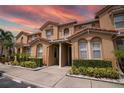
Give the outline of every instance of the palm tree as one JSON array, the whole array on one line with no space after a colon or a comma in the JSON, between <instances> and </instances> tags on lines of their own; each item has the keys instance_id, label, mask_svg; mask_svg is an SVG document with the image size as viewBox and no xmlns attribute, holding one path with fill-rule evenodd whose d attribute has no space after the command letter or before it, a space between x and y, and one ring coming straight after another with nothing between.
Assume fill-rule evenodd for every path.
<instances>
[{"instance_id":1,"label":"palm tree","mask_svg":"<svg viewBox=\"0 0 124 93\"><path fill-rule=\"evenodd\" d=\"M3 55L3 50L5 49L6 52L4 53L7 53L6 56L8 55L10 50L13 46L13 42L14 38L13 34L9 31L5 31L2 29L0 29L0 41L1 47L1 51L0 55Z\"/></svg>"}]
</instances>

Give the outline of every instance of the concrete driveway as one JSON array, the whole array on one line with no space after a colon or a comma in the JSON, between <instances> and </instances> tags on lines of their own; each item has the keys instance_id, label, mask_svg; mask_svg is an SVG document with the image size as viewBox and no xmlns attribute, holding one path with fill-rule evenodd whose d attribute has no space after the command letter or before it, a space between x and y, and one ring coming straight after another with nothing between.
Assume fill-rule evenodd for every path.
<instances>
[{"instance_id":1,"label":"concrete driveway","mask_svg":"<svg viewBox=\"0 0 124 93\"><path fill-rule=\"evenodd\" d=\"M6 75L11 78L18 79L16 80L24 81L24 82L36 85L40 87L52 87L59 88L57 87L62 88L110 88L108 87L113 88L124 88L124 85L110 83L98 81L83 79L75 78L71 77L67 77L66 74L70 68L71 67L66 67L60 68L57 66L51 66L38 71L33 71L29 70L16 67L3 65L0 64L0 69L1 71L5 71L5 75Z\"/></svg>"}]
</instances>

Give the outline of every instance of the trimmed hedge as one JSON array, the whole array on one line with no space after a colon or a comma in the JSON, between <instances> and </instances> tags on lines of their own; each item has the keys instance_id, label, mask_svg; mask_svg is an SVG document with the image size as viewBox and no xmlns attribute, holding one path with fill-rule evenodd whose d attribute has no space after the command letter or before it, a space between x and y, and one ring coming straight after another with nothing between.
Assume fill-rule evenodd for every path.
<instances>
[{"instance_id":1,"label":"trimmed hedge","mask_svg":"<svg viewBox=\"0 0 124 93\"><path fill-rule=\"evenodd\" d=\"M43 65L43 59L41 58L31 58L28 60L35 62L36 62L36 63L38 67L42 67Z\"/></svg>"},{"instance_id":2,"label":"trimmed hedge","mask_svg":"<svg viewBox=\"0 0 124 93\"><path fill-rule=\"evenodd\" d=\"M85 75L98 78L105 78L118 79L119 77L119 72L116 70L112 68L100 68L86 67L82 67L76 68L78 67L72 67L71 72L70 70L70 74L73 74L80 75L78 74Z\"/></svg>"},{"instance_id":3,"label":"trimmed hedge","mask_svg":"<svg viewBox=\"0 0 124 93\"><path fill-rule=\"evenodd\" d=\"M22 62L19 64L23 67L32 68L36 68L37 66L38 65L34 62L30 61L24 61L26 62Z\"/></svg>"},{"instance_id":4,"label":"trimmed hedge","mask_svg":"<svg viewBox=\"0 0 124 93\"><path fill-rule=\"evenodd\" d=\"M12 61L11 64L13 65L17 65L18 67L19 63L20 62L15 61Z\"/></svg>"},{"instance_id":5,"label":"trimmed hedge","mask_svg":"<svg viewBox=\"0 0 124 93\"><path fill-rule=\"evenodd\" d=\"M95 68L96 67L101 68L108 67L112 67L112 62L111 61L99 60L88 60L76 59L78 60L73 60L73 66L78 67L91 67Z\"/></svg>"}]
</instances>

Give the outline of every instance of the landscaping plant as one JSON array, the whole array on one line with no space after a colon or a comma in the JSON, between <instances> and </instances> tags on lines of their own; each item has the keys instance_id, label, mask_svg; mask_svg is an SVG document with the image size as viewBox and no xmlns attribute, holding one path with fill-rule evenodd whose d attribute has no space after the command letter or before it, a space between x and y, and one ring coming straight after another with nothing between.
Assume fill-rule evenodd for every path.
<instances>
[{"instance_id":1,"label":"landscaping plant","mask_svg":"<svg viewBox=\"0 0 124 93\"><path fill-rule=\"evenodd\" d=\"M70 71L70 74L81 75L85 75L98 78L103 78L118 79L119 77L119 73L116 69L112 68L112 62L111 61L99 60L74 60L73 63L73 65Z\"/></svg>"}]
</instances>

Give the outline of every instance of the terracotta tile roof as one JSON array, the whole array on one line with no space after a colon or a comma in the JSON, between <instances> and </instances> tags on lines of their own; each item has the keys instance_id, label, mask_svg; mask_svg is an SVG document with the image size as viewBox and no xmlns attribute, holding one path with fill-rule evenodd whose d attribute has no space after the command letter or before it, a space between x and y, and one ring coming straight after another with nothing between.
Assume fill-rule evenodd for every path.
<instances>
[{"instance_id":1,"label":"terracotta tile roof","mask_svg":"<svg viewBox=\"0 0 124 93\"><path fill-rule=\"evenodd\" d=\"M86 29L82 29L78 31L76 31L76 33L67 38L70 39L71 39L82 33L84 33L88 31L92 32L90 31L95 32L100 32L104 33L117 34L119 32L116 30L110 30L98 28L84 28Z\"/></svg>"},{"instance_id":2,"label":"terracotta tile roof","mask_svg":"<svg viewBox=\"0 0 124 93\"><path fill-rule=\"evenodd\" d=\"M40 28L41 31L49 24L57 25L58 27L59 23L51 21L47 21L47 22L43 24Z\"/></svg>"},{"instance_id":3,"label":"terracotta tile roof","mask_svg":"<svg viewBox=\"0 0 124 93\"><path fill-rule=\"evenodd\" d=\"M19 42L14 45L17 47L28 46L30 45L28 44L26 44L24 43Z\"/></svg>"},{"instance_id":4,"label":"terracotta tile roof","mask_svg":"<svg viewBox=\"0 0 124 93\"><path fill-rule=\"evenodd\" d=\"M90 20L87 20L87 21L75 24L75 26L87 24L95 22L98 22L100 20L98 19L94 19Z\"/></svg>"},{"instance_id":5,"label":"terracotta tile roof","mask_svg":"<svg viewBox=\"0 0 124 93\"><path fill-rule=\"evenodd\" d=\"M108 9L114 6L115 5L108 5L106 6L97 12L96 11L95 18L96 18L102 13L106 11Z\"/></svg>"},{"instance_id":6,"label":"terracotta tile roof","mask_svg":"<svg viewBox=\"0 0 124 93\"><path fill-rule=\"evenodd\" d=\"M37 34L41 34L41 32L34 32L36 33L29 34L29 36Z\"/></svg>"},{"instance_id":7,"label":"terracotta tile roof","mask_svg":"<svg viewBox=\"0 0 124 93\"><path fill-rule=\"evenodd\" d=\"M47 39L41 38L36 38L36 39L28 43L30 44L28 45L32 45L38 41L44 41L48 43L49 43Z\"/></svg>"},{"instance_id":8,"label":"terracotta tile roof","mask_svg":"<svg viewBox=\"0 0 124 93\"><path fill-rule=\"evenodd\" d=\"M23 34L27 36L31 34L32 33L24 32L26 31L23 31L19 32L16 36L16 38L20 38L18 37Z\"/></svg>"},{"instance_id":9,"label":"terracotta tile roof","mask_svg":"<svg viewBox=\"0 0 124 93\"><path fill-rule=\"evenodd\" d=\"M59 25L59 26L63 26L72 24L76 24L78 22L76 21L71 21L73 22L68 22L60 24Z\"/></svg>"}]
</instances>

